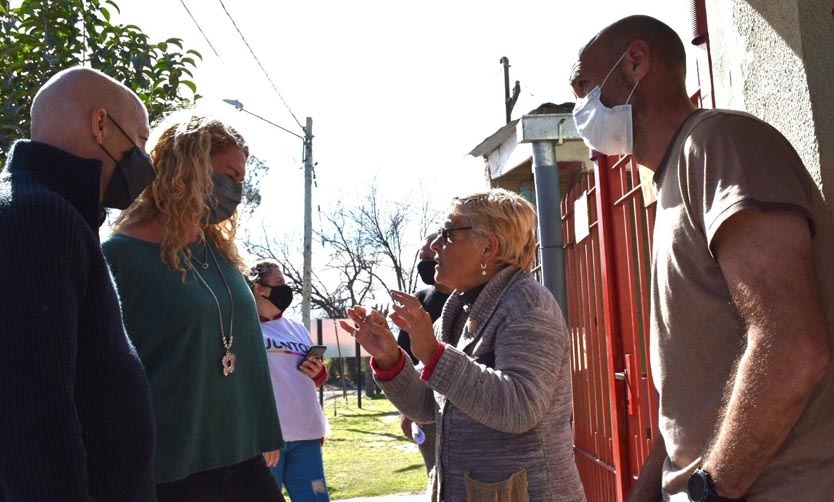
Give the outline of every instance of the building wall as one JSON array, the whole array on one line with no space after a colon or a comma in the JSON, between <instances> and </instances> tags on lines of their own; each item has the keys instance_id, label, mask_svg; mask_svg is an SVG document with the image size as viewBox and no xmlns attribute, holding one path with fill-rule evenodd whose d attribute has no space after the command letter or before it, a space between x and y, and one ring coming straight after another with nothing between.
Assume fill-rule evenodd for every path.
<instances>
[{"instance_id":1,"label":"building wall","mask_svg":"<svg viewBox=\"0 0 834 502\"><path fill-rule=\"evenodd\" d=\"M716 103L717 107L745 110L769 122L784 134L794 146L828 201L829 207L834 207L834 70L834 0L705 0L712 55Z\"/></svg>"}]
</instances>

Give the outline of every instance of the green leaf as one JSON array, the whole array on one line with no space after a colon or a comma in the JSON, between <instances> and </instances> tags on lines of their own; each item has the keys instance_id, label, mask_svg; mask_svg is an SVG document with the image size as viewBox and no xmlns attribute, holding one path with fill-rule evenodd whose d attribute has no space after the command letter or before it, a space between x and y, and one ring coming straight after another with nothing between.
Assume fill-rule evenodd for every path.
<instances>
[{"instance_id":1,"label":"green leaf","mask_svg":"<svg viewBox=\"0 0 834 502\"><path fill-rule=\"evenodd\" d=\"M118 6L115 1L111 0L105 0L105 3L115 8L118 13L122 13L121 12Z\"/></svg>"},{"instance_id":2,"label":"green leaf","mask_svg":"<svg viewBox=\"0 0 834 502\"><path fill-rule=\"evenodd\" d=\"M23 137L30 126L29 117L32 98L42 84L57 71L85 60L92 66L131 86L145 102L153 122L169 109L187 105L201 96L197 93L192 71L203 57L197 50L184 48L181 37L171 37L161 42L152 41L136 24L117 25L111 24L113 9L121 13L116 0L22 0L19 7L10 8L8 0L0 0L0 89L0 164L4 161L9 146L16 139Z\"/></svg>"},{"instance_id":3,"label":"green leaf","mask_svg":"<svg viewBox=\"0 0 834 502\"><path fill-rule=\"evenodd\" d=\"M180 83L188 87L192 92L196 94L197 87L195 83L189 80L181 80Z\"/></svg>"}]
</instances>

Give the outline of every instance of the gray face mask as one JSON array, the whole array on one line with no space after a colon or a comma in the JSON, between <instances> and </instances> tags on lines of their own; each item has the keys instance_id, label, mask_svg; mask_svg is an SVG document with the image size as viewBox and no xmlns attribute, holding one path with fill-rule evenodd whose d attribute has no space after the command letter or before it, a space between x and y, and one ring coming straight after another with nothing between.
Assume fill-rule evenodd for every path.
<instances>
[{"instance_id":1,"label":"gray face mask","mask_svg":"<svg viewBox=\"0 0 834 502\"><path fill-rule=\"evenodd\" d=\"M236 182L227 176L215 173L213 176L214 189L213 187L213 204L209 202L209 211L208 224L216 224L226 220L234 214L241 201L242 195L242 183Z\"/></svg>"}]
</instances>

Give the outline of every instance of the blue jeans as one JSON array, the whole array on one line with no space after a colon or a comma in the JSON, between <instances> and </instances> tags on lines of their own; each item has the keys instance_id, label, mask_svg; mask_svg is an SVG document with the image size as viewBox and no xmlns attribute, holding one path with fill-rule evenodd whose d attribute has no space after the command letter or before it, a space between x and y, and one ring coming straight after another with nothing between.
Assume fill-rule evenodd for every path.
<instances>
[{"instance_id":1,"label":"blue jeans","mask_svg":"<svg viewBox=\"0 0 834 502\"><path fill-rule=\"evenodd\" d=\"M292 502L330 502L324 474L322 453L320 440L289 441L281 452L279 464L271 469L274 476L279 486L285 486Z\"/></svg>"}]
</instances>

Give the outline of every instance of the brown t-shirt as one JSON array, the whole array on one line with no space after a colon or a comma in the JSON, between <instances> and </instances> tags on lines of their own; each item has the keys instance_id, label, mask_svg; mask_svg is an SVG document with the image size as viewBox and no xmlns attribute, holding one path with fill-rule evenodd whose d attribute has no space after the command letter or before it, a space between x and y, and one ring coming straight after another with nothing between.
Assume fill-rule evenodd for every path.
<instances>
[{"instance_id":1,"label":"brown t-shirt","mask_svg":"<svg viewBox=\"0 0 834 502\"><path fill-rule=\"evenodd\" d=\"M651 361L655 384L660 394L659 425L669 456L664 466L663 483L665 500L686 500L685 483L712 437L724 390L735 362L744 347L745 327L732 301L726 281L710 247L718 229L731 216L749 207L795 211L809 220L817 277L827 319L830 344L834 346L834 227L818 189L789 142L774 128L746 113L722 110L700 110L688 117L671 144L655 177L658 197L654 236L652 287ZM834 500L834 365L815 389L812 399L779 452L746 496L749 502L772 501L816 502Z\"/></svg>"}]
</instances>

